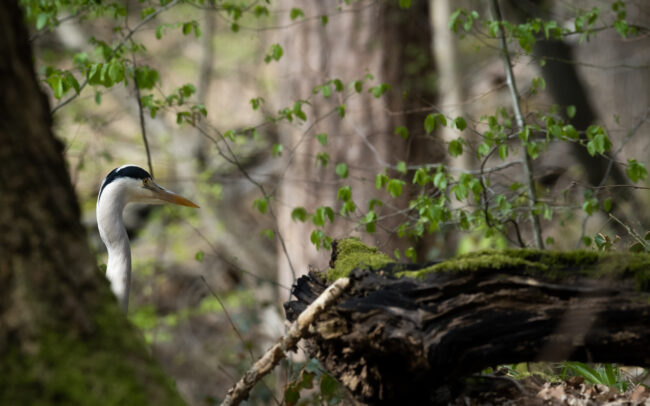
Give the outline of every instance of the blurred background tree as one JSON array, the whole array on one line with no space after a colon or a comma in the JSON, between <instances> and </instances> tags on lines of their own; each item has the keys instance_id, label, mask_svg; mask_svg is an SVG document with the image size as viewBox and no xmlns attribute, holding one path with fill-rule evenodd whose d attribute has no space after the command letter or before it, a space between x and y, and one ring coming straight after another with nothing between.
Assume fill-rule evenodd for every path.
<instances>
[{"instance_id":1,"label":"blurred background tree","mask_svg":"<svg viewBox=\"0 0 650 406\"><path fill-rule=\"evenodd\" d=\"M326 267L331 239L355 235L402 260L432 261L479 248L535 245L531 218L540 218L539 232L546 248L626 249L641 239L648 226L645 210L648 155L649 61L647 32L650 10L644 1L501 1L502 25L483 2L438 0L282 1L169 0L97 1L89 0L21 0L30 28L37 72L50 97L57 135L64 141L66 158L100 267L106 260L93 220L98 184L111 169L128 162L151 167L158 181L196 200L203 208L197 212L170 207L134 208L126 214L133 243L134 283L130 320L141 328L154 353L190 404L214 404L270 340L284 331L279 303L287 299L292 281L310 267ZM502 58L499 36L505 35L525 127L519 128ZM273 377L255 391L251 403L266 404L284 395L276 389L295 377L295 364L285 378ZM531 178L521 176L525 160L531 163Z\"/></svg>"}]
</instances>

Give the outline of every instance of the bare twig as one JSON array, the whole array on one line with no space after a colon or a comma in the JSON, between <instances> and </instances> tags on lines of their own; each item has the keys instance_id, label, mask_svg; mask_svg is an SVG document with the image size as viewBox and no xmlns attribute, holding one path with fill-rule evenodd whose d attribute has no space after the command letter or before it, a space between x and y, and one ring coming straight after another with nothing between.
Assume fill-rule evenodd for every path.
<instances>
[{"instance_id":1,"label":"bare twig","mask_svg":"<svg viewBox=\"0 0 650 406\"><path fill-rule=\"evenodd\" d=\"M228 162L237 167L244 177L259 189L265 199L269 199L272 197L272 193L268 193L263 185L255 180L244 167L230 147L224 136L220 132L215 131L223 142L230 155L227 155L219 145L218 140L211 136L205 129L198 125L194 124L192 125L204 136L209 140L213 142L217 150L218 154ZM284 238L279 229L276 228L274 231L277 236L292 273L293 279L295 282L296 276L295 269L290 257ZM273 208L273 205L269 204L268 207L269 213L277 226L278 222L277 217Z\"/></svg>"},{"instance_id":2,"label":"bare twig","mask_svg":"<svg viewBox=\"0 0 650 406\"><path fill-rule=\"evenodd\" d=\"M250 347L246 343L244 339L239 330L232 319L224 303L216 293L211 287L203 275L201 275L201 279L212 296L216 299L223 309L226 317L229 323L233 329L240 340L243 346L248 349L251 360L254 360L254 356Z\"/></svg>"},{"instance_id":3,"label":"bare twig","mask_svg":"<svg viewBox=\"0 0 650 406\"><path fill-rule=\"evenodd\" d=\"M305 334L310 326L321 313L329 308L347 289L350 283L349 278L340 278L332 284L298 316L298 318L291 326L286 334L257 361L229 391L221 406L230 406L237 405L248 398L249 393L256 383L272 370L280 361L286 357L286 352L294 349L299 341Z\"/></svg>"},{"instance_id":4,"label":"bare twig","mask_svg":"<svg viewBox=\"0 0 650 406\"><path fill-rule=\"evenodd\" d=\"M114 55L122 46L128 42L131 38L139 29L158 15L178 4L180 0L174 0L166 5L158 9L146 17L141 21L132 29L130 29L125 37L114 47L112 49L107 59L107 61L111 60ZM88 85L88 77L86 77L79 87L79 92L73 94L67 99L55 106L51 111L52 116L60 109L69 103L81 94L81 91Z\"/></svg>"},{"instance_id":5,"label":"bare twig","mask_svg":"<svg viewBox=\"0 0 650 406\"><path fill-rule=\"evenodd\" d=\"M498 21L498 31L504 66L506 73L507 82L512 98L514 113L519 131L524 131L525 124L520 106L519 96L513 71L504 30L502 26L502 17L498 2L498 0L491 0L491 7L494 19ZM538 249L544 249L540 220L538 215L534 213L535 207L537 202L537 198L531 166L533 165L524 145L522 145L524 157L523 161L524 175L529 197L530 218L532 225L535 244Z\"/></svg>"},{"instance_id":6,"label":"bare twig","mask_svg":"<svg viewBox=\"0 0 650 406\"><path fill-rule=\"evenodd\" d=\"M135 57L135 55L132 56L133 70L133 74L135 94L137 102L139 113L139 118L142 136L144 144L147 157L148 166L151 177L155 179L150 150L146 132L146 126L141 98L140 90L137 78L137 67Z\"/></svg>"},{"instance_id":7,"label":"bare twig","mask_svg":"<svg viewBox=\"0 0 650 406\"><path fill-rule=\"evenodd\" d=\"M628 225L623 222L611 213L609 213L609 217L621 225L637 242L643 246L646 251L650 251L650 244L646 241L635 231Z\"/></svg>"}]
</instances>

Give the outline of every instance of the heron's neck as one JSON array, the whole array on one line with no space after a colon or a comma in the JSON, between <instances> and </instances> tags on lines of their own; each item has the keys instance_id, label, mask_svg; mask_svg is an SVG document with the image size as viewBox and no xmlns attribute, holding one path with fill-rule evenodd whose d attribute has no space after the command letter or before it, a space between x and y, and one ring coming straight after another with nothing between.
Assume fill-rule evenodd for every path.
<instances>
[{"instance_id":1,"label":"heron's neck","mask_svg":"<svg viewBox=\"0 0 650 406\"><path fill-rule=\"evenodd\" d=\"M128 308L131 271L131 257L129 241L122 217L123 210L126 204L125 198L121 196L117 188L106 188L103 192L97 206L96 214L100 236L107 248L108 254L108 259L106 275L111 284L111 288L125 312Z\"/></svg>"}]
</instances>

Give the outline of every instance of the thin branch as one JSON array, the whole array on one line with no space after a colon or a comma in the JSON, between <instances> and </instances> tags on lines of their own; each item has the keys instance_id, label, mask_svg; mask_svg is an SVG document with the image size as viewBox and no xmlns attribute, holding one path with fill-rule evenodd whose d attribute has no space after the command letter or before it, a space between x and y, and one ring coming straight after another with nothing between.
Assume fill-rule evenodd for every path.
<instances>
[{"instance_id":1,"label":"thin branch","mask_svg":"<svg viewBox=\"0 0 650 406\"><path fill-rule=\"evenodd\" d=\"M137 78L137 67L135 58L135 54L132 55L133 70L133 74L135 94L137 102L139 114L139 118L141 130L142 137L144 144L147 157L148 166L151 177L155 179L150 150L146 132L146 126L141 98L140 90Z\"/></svg>"},{"instance_id":2,"label":"thin branch","mask_svg":"<svg viewBox=\"0 0 650 406\"><path fill-rule=\"evenodd\" d=\"M242 335L232 319L224 303L216 293L211 287L203 275L200 275L201 279L212 296L216 299L223 309L226 317L229 323L233 329L240 340L243 346L247 349L250 356L251 360L254 360L254 356L250 347L246 343Z\"/></svg>"},{"instance_id":3,"label":"thin branch","mask_svg":"<svg viewBox=\"0 0 650 406\"><path fill-rule=\"evenodd\" d=\"M499 37L504 66L506 73L507 82L512 98L514 113L519 131L524 131L525 125L520 106L519 96L513 71L504 30L502 26L502 17L498 2L498 0L491 0L491 9L493 14L493 18L498 21L498 25ZM538 249L544 249L540 220L538 215L534 213L535 207L537 202L537 198L532 171L532 164L531 159L526 150L525 145L522 146L524 156L523 163L525 182L528 190L529 200L530 218L532 225L535 244Z\"/></svg>"},{"instance_id":4,"label":"thin branch","mask_svg":"<svg viewBox=\"0 0 650 406\"><path fill-rule=\"evenodd\" d=\"M228 162L237 167L244 177L260 190L265 199L269 199L272 195L267 192L265 187L254 179L243 166L234 152L233 152L224 136L219 131L215 131L224 143L230 156L225 153L219 145L218 140L208 134L208 132L199 125L193 124L194 127L203 135L208 139L213 142L217 150L218 154ZM276 225L274 232L277 236L292 273L294 282L296 278L296 272L283 236L279 229L277 228L278 220L272 205L268 205L269 212Z\"/></svg>"},{"instance_id":5,"label":"thin branch","mask_svg":"<svg viewBox=\"0 0 650 406\"><path fill-rule=\"evenodd\" d=\"M252 361L255 359L253 353L251 349L247 344L238 328L236 326L223 302L213 289L212 289L203 275L201 275L201 278L204 283L206 287L215 299L216 299L223 309L227 319L244 347L247 349L249 354ZM278 406L280 405L280 403L268 386L267 388Z\"/></svg>"},{"instance_id":6,"label":"thin branch","mask_svg":"<svg viewBox=\"0 0 650 406\"><path fill-rule=\"evenodd\" d=\"M629 226L623 222L611 213L609 213L609 217L621 225L640 245L644 247L645 251L650 251L650 244L643 239L640 235Z\"/></svg>"},{"instance_id":7,"label":"thin branch","mask_svg":"<svg viewBox=\"0 0 650 406\"><path fill-rule=\"evenodd\" d=\"M134 34L144 25L161 13L169 9L178 4L180 0L174 0L166 5L158 9L146 17L132 29L130 29L126 36L114 47L112 48L111 52L106 60L110 61L115 54L125 43L129 41ZM73 94L67 99L60 103L51 110L51 114L53 115L60 109L79 96L81 92L88 84L88 78L87 76L80 85L79 92Z\"/></svg>"},{"instance_id":8,"label":"thin branch","mask_svg":"<svg viewBox=\"0 0 650 406\"><path fill-rule=\"evenodd\" d=\"M280 361L286 357L286 352L295 349L297 344L305 335L310 327L318 316L334 304L338 299L348 288L350 284L350 279L346 277L339 279L333 283L301 313L285 335L254 364L235 385L229 391L221 406L232 406L237 405L248 398L250 392L257 382L272 370Z\"/></svg>"}]
</instances>

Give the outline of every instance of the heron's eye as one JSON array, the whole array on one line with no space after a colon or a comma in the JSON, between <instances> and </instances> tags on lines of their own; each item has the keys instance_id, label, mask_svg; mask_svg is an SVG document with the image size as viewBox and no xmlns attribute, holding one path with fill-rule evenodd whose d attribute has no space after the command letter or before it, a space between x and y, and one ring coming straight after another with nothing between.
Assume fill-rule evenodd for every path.
<instances>
[{"instance_id":1,"label":"heron's eye","mask_svg":"<svg viewBox=\"0 0 650 406\"><path fill-rule=\"evenodd\" d=\"M143 185L145 186L149 186L150 184L150 179L148 178L144 178L143 181Z\"/></svg>"}]
</instances>

